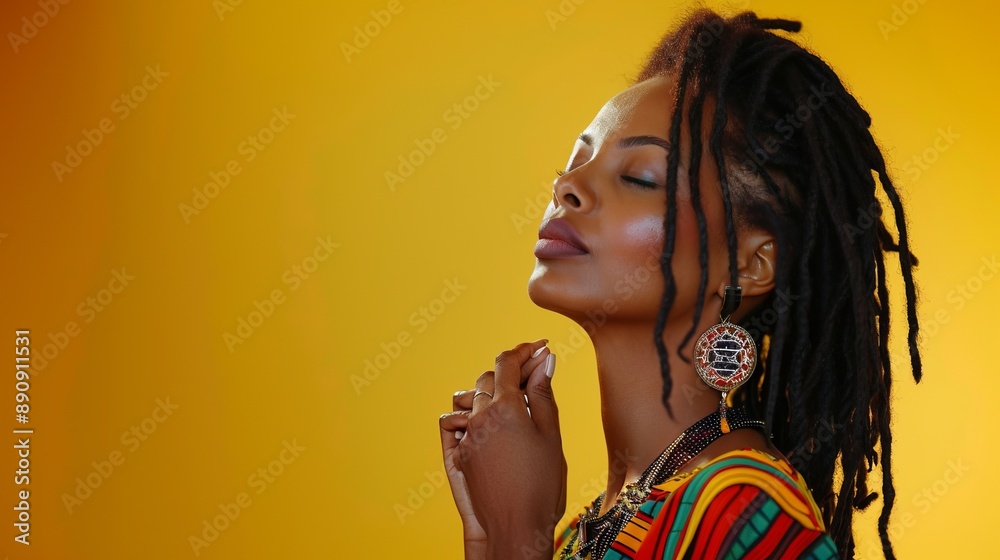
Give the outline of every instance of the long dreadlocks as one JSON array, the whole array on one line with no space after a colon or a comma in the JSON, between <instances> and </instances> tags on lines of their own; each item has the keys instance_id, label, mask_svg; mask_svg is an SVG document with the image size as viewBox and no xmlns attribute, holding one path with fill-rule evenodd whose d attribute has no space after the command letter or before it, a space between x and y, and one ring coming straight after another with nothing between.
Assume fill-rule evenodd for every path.
<instances>
[{"instance_id":1,"label":"long dreadlocks","mask_svg":"<svg viewBox=\"0 0 1000 560\"><path fill-rule=\"evenodd\" d=\"M910 360L915 381L921 380L921 364L917 341L916 293L912 272L918 261L909 248L903 207L870 129L871 118L822 59L773 30L799 32L801 22L782 19L760 19L750 10L725 18L707 9L698 9L659 41L634 82L661 75L673 76L677 83L669 142L679 147L682 115L688 95L691 144L689 180L699 233L699 259L702 271L694 322L677 351L688 343L701 316L707 281L707 226L699 191L703 107L708 96L716 101L708 141L723 193L731 284L737 286L737 225L763 228L775 235L777 247L775 290L743 320L761 350L758 378L733 395L734 401L763 417L776 445L806 478L830 533L845 559L854 556L853 511L865 509L878 495L867 488L867 474L881 462L883 507L877 524L885 557L894 558L887 527L895 496L891 469L889 307L884 252L897 252L905 286ZM674 246L679 149L668 154L666 235L661 263L665 290L654 333L664 382L663 401L666 407L672 384L662 332L676 292L670 261ZM897 242L886 225L876 191L876 178L893 210ZM844 481L833 489L838 458ZM785 305L778 313L771 308L783 293ZM870 218L868 227L858 227L861 214Z\"/></svg>"}]
</instances>

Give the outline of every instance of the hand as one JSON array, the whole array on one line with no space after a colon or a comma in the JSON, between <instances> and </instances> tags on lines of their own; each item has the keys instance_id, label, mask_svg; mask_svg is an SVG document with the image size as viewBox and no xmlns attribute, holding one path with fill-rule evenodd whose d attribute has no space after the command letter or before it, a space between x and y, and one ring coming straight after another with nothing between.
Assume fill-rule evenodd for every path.
<instances>
[{"instance_id":1,"label":"hand","mask_svg":"<svg viewBox=\"0 0 1000 560\"><path fill-rule=\"evenodd\" d=\"M525 546L551 558L554 526L566 511L566 464L562 448L557 409L553 396L550 376L554 371L556 357L545 349L544 340L519 345L497 356L495 363L496 370L483 373L476 382L476 390L488 392L475 398L466 423L466 433L457 446L457 465L463 473L475 516L488 537L488 549L499 558L522 554ZM544 361L535 364L546 354Z\"/></svg>"},{"instance_id":2,"label":"hand","mask_svg":"<svg viewBox=\"0 0 1000 560\"><path fill-rule=\"evenodd\" d=\"M465 477L457 463L459 441L465 434L464 430L468 423L468 415L471 411L474 391L462 391L455 392L453 399L453 412L444 414L439 419L444 464L454 500L463 524L463 534L467 549L480 543L485 554L486 535L473 510Z\"/></svg>"},{"instance_id":3,"label":"hand","mask_svg":"<svg viewBox=\"0 0 1000 560\"><path fill-rule=\"evenodd\" d=\"M472 408L475 390L457 391L453 396L453 412L444 414L440 418L440 426L444 464L454 500L463 524L463 531L467 558L476 557L485 557L486 543L486 533L474 512L465 476L457 463L458 455L457 449L460 439L465 436L465 431ZM539 354L532 357L524 364L521 377L526 380L531 372L538 366L542 366L549 353L548 348L543 348ZM485 399L486 395L480 395L479 399ZM548 340L543 340L539 343L544 344Z\"/></svg>"}]
</instances>

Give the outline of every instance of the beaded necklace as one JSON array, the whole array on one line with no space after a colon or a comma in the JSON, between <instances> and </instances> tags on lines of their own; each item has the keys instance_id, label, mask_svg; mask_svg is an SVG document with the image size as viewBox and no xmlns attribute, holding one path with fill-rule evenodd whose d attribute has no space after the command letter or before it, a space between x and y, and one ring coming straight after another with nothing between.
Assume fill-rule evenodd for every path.
<instances>
[{"instance_id":1,"label":"beaded necklace","mask_svg":"<svg viewBox=\"0 0 1000 560\"><path fill-rule=\"evenodd\" d=\"M732 408L726 407L723 400L719 409L695 423L679 435L642 474L637 481L627 483L619 494L614 505L603 515L597 516L606 493L602 491L593 506L581 514L577 532L566 544L561 553L562 560L600 559L647 498L653 486L660 484L675 474L677 470L701 452L713 441L730 430L748 427L764 428L763 421L751 419L743 407ZM573 545L580 542L579 548L574 552Z\"/></svg>"}]
</instances>

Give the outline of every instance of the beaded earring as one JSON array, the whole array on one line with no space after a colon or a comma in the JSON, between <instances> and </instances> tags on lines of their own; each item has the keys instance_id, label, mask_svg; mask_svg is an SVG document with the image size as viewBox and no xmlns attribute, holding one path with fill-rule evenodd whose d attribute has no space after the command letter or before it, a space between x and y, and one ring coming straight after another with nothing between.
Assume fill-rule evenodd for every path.
<instances>
[{"instance_id":1,"label":"beaded earring","mask_svg":"<svg viewBox=\"0 0 1000 560\"><path fill-rule=\"evenodd\" d=\"M740 305L742 293L741 286L726 286L720 316L721 322L711 327L700 336L695 345L694 352L694 360L696 371L701 379L709 386L721 392L720 409L720 426L722 433L727 433L731 430L726 418L727 395L749 379L756 365L757 351L755 343L749 332L729 320L732 314Z\"/></svg>"}]
</instances>

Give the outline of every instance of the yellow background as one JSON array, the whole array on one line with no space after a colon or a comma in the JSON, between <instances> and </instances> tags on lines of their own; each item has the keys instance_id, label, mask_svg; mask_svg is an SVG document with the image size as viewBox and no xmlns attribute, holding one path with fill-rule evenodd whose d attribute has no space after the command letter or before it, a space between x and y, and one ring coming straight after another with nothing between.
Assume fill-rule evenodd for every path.
<instances>
[{"instance_id":1,"label":"yellow background","mask_svg":"<svg viewBox=\"0 0 1000 560\"><path fill-rule=\"evenodd\" d=\"M602 487L605 466L592 349L568 320L534 307L525 294L537 224L555 170L564 165L574 138L607 99L624 87L652 46L690 3L625 1L461 3L401 0L387 25L371 23L389 2L308 3L244 1L224 11L210 0L162 3L73 1L43 19L37 1L17 0L0 7L3 133L0 215L0 323L6 372L0 385L0 433L19 426L14 422L13 330L31 329L33 356L54 356L31 380L31 547L14 544L14 435L0 440L0 553L10 558L200 558L461 557L461 529L441 468L437 422L455 390L470 387L499 351L542 336L564 346L555 381L569 463L569 505L590 501ZM898 500L892 528L899 558L968 557L992 550L998 497L993 353L999 279L981 264L997 255L995 163L997 8L969 2L846 2L749 1L729 5L804 22L801 40L828 60L869 111L908 205L918 269L925 379L918 387L907 377L903 338L894 339L895 466ZM251 502L196 556L189 539L242 492ZM384 176L439 127L447 137L392 190ZM239 344L223 339L277 289L281 303ZM106 118L114 126L69 173L52 169ZM181 211L232 159L240 168L195 216ZM855 523L863 557L875 534L878 503ZM87 476L101 484L71 509L65 500ZM386 366L369 384L355 385L370 359ZM9 43L33 16L44 23L25 42ZM243 141L257 136L271 141L248 162ZM151 433L136 447L123 438L134 425ZM95 469L117 452L122 460L106 478ZM451 281L461 285L451 303L434 302ZM402 334L408 342L394 357L378 356ZM89 298L103 298L102 311L77 313ZM463 101L476 107L459 120L448 109ZM294 265L312 269L293 291ZM480 78L497 82L473 104ZM177 406L168 417L156 411L158 398ZM123 288L112 280L115 270L135 277ZM69 320L80 330L55 347ZM294 115L270 130L274 110ZM258 468L280 473L261 487ZM123 119L122 94L138 100ZM327 257L316 238L337 244ZM433 322L411 318L426 307ZM879 29L895 15L896 29ZM367 24L374 38L358 39Z\"/></svg>"}]
</instances>

